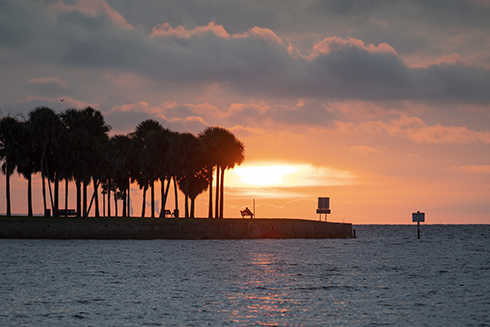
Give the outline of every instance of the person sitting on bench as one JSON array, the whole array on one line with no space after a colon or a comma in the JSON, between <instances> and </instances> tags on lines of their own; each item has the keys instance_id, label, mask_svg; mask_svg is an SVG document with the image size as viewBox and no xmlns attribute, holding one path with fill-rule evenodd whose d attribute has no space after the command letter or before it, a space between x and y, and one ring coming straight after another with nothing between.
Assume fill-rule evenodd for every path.
<instances>
[{"instance_id":1,"label":"person sitting on bench","mask_svg":"<svg viewBox=\"0 0 490 327\"><path fill-rule=\"evenodd\" d=\"M250 208L246 207L245 210L240 211L240 212L242 216L243 219L244 217L245 216L250 216L251 218L252 219L254 215L249 209Z\"/></svg>"}]
</instances>

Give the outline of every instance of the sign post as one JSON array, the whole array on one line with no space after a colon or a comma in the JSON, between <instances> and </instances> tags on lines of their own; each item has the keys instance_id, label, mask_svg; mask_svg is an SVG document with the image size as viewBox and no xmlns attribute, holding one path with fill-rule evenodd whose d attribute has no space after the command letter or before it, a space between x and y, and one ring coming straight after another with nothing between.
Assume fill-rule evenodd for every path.
<instances>
[{"instance_id":1,"label":"sign post","mask_svg":"<svg viewBox=\"0 0 490 327\"><path fill-rule=\"evenodd\" d=\"M330 214L331 212L330 208L329 207L329 197L319 197L318 200L318 207L317 212L320 216L319 217L321 222L321 215L322 213L325 214L325 223L327 220L327 214Z\"/></svg>"},{"instance_id":2,"label":"sign post","mask_svg":"<svg viewBox=\"0 0 490 327\"><path fill-rule=\"evenodd\" d=\"M416 212L418 213L412 213L412 220L413 222L417 222L417 238L420 239L420 222L425 222L425 213L418 211Z\"/></svg>"}]
</instances>

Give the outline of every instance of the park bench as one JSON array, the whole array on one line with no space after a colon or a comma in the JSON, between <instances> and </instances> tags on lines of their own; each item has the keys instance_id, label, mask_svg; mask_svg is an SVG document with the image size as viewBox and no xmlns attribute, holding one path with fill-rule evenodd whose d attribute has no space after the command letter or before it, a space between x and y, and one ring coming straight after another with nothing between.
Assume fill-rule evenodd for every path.
<instances>
[{"instance_id":1,"label":"park bench","mask_svg":"<svg viewBox=\"0 0 490 327\"><path fill-rule=\"evenodd\" d=\"M254 215L247 207L245 210L241 210L240 212L242 217L242 219L246 216L250 216L250 217L252 220Z\"/></svg>"},{"instance_id":2,"label":"park bench","mask_svg":"<svg viewBox=\"0 0 490 327\"><path fill-rule=\"evenodd\" d=\"M76 216L77 214L75 210L73 209L60 209L56 212L58 212L58 216Z\"/></svg>"}]
</instances>

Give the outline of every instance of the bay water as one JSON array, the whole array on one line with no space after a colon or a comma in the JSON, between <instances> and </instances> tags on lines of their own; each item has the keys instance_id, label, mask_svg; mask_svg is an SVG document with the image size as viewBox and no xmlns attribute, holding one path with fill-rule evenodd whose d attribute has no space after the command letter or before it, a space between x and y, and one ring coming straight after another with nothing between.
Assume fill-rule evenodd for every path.
<instances>
[{"instance_id":1,"label":"bay water","mask_svg":"<svg viewBox=\"0 0 490 327\"><path fill-rule=\"evenodd\" d=\"M378 326L490 326L490 225L421 225L421 238L417 240L417 227L413 225L355 225L357 239L177 240L34 240L0 239L0 326Z\"/></svg>"}]
</instances>

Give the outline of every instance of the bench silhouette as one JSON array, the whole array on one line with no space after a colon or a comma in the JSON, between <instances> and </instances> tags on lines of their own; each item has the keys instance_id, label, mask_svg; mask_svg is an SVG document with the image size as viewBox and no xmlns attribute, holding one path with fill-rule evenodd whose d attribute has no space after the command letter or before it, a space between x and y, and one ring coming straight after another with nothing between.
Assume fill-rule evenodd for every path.
<instances>
[{"instance_id":1,"label":"bench silhouette","mask_svg":"<svg viewBox=\"0 0 490 327\"><path fill-rule=\"evenodd\" d=\"M250 216L250 217L252 220L254 215L247 207L245 210L241 210L240 212L242 216L242 220L245 216Z\"/></svg>"},{"instance_id":2,"label":"bench silhouette","mask_svg":"<svg viewBox=\"0 0 490 327\"><path fill-rule=\"evenodd\" d=\"M57 212L58 212L58 216L76 216L77 214L75 210L73 209L58 209Z\"/></svg>"}]
</instances>

